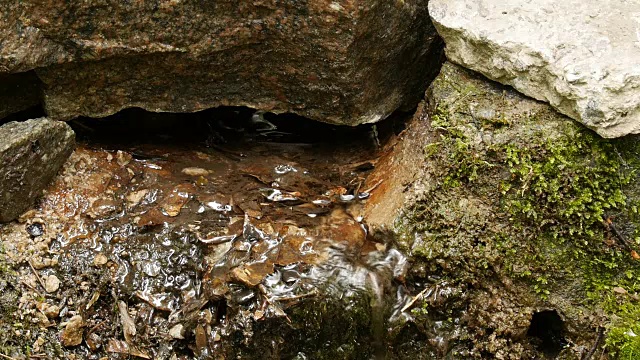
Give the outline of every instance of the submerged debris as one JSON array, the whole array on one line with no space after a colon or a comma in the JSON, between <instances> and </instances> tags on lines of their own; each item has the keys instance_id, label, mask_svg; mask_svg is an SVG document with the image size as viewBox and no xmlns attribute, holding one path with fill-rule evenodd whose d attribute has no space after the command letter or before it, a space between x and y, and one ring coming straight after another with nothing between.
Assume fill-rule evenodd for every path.
<instances>
[{"instance_id":1,"label":"submerged debris","mask_svg":"<svg viewBox=\"0 0 640 360\"><path fill-rule=\"evenodd\" d=\"M67 321L65 326L61 333L60 339L64 347L70 347L79 345L82 341L83 337L83 333L84 321L81 315L76 315Z\"/></svg>"},{"instance_id":2,"label":"submerged debris","mask_svg":"<svg viewBox=\"0 0 640 360\"><path fill-rule=\"evenodd\" d=\"M60 339L69 352L96 358L118 354L142 358L201 357L255 357L274 336L269 334L317 333L321 329L295 329L313 319L338 322L365 313L352 321L360 327L369 321L372 303L383 317L386 292L392 293L396 260L390 260L388 247L372 242L358 211L368 194L361 190L364 170L353 164L368 164L375 153L347 148L311 148L305 144L244 143L243 156L229 157L238 150L228 149L224 151L184 147L120 147L116 150L82 145L74 153L38 207L20 223L12 223L0 231L8 258L17 263L27 261L26 254L33 251L31 277L24 293L34 292L33 301L46 290L46 300L38 299L38 313L49 325L64 324ZM279 351L299 351L321 347L323 342L298 337L292 344L280 343L268 358L280 358ZM369 331L353 330L346 341L368 342ZM342 339L335 339L337 349Z\"/></svg>"}]
</instances>

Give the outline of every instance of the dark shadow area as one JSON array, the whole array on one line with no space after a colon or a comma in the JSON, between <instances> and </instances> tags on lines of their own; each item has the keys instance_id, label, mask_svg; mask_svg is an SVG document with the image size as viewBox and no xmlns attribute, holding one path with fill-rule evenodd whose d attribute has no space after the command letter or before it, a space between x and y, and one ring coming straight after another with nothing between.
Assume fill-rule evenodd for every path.
<instances>
[{"instance_id":1,"label":"dark shadow area","mask_svg":"<svg viewBox=\"0 0 640 360\"><path fill-rule=\"evenodd\" d=\"M0 119L0 126L7 123L15 121L24 121L37 118L44 117L47 115L41 105L36 105L22 111L17 112Z\"/></svg>"},{"instance_id":2,"label":"dark shadow area","mask_svg":"<svg viewBox=\"0 0 640 360\"><path fill-rule=\"evenodd\" d=\"M565 329L563 320L555 310L544 310L533 314L529 328L527 332L527 336L530 337L532 344L536 345L538 349L550 358L555 358L567 343L564 337Z\"/></svg>"},{"instance_id":3,"label":"dark shadow area","mask_svg":"<svg viewBox=\"0 0 640 360\"><path fill-rule=\"evenodd\" d=\"M412 113L397 112L387 119L374 125L368 124L353 127L328 124L312 120L292 114L275 114L242 107L221 107L194 113L155 113L136 108L124 110L112 116L100 119L80 118L68 122L76 132L79 141L87 143L114 144L168 144L190 144L210 147L238 145L245 142L257 143L261 142L291 144L352 143L367 144L374 148L382 146L388 139L400 133L405 127L405 122L411 118Z\"/></svg>"}]
</instances>

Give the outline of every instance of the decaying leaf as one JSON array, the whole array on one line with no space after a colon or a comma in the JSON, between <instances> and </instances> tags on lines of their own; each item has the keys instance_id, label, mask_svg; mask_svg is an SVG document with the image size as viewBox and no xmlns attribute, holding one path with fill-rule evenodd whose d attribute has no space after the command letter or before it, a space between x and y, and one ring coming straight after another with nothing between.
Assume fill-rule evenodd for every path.
<instances>
[{"instance_id":1,"label":"decaying leaf","mask_svg":"<svg viewBox=\"0 0 640 360\"><path fill-rule=\"evenodd\" d=\"M62 344L66 347L70 347L79 345L82 341L83 337L83 332L84 322L83 318L79 315L75 315L66 323L65 327L62 331L60 337Z\"/></svg>"},{"instance_id":2,"label":"decaying leaf","mask_svg":"<svg viewBox=\"0 0 640 360\"><path fill-rule=\"evenodd\" d=\"M120 354L124 354L140 358L147 359L151 359L151 356L135 347L128 344L124 341L114 339L110 339L107 346L107 352Z\"/></svg>"},{"instance_id":3,"label":"decaying leaf","mask_svg":"<svg viewBox=\"0 0 640 360\"><path fill-rule=\"evenodd\" d=\"M190 194L194 192L194 186L191 184L180 184L175 186L173 190L169 194L162 202L161 207L164 212L167 215L171 217L175 217L179 215L182 209L186 204L189 200Z\"/></svg>"},{"instance_id":4,"label":"decaying leaf","mask_svg":"<svg viewBox=\"0 0 640 360\"><path fill-rule=\"evenodd\" d=\"M144 301L153 307L159 310L166 311L173 311L175 306L173 303L173 297L169 294L154 294L147 292L139 291L135 291L135 296Z\"/></svg>"},{"instance_id":5,"label":"decaying leaf","mask_svg":"<svg viewBox=\"0 0 640 360\"><path fill-rule=\"evenodd\" d=\"M128 311L128 307L124 301L119 301L118 306L124 337L127 343L131 343L131 341L136 334L136 329L135 324L131 318Z\"/></svg>"},{"instance_id":6,"label":"decaying leaf","mask_svg":"<svg viewBox=\"0 0 640 360\"><path fill-rule=\"evenodd\" d=\"M85 310L88 310L96 303L100 296L101 295L99 291L95 291L92 295L91 299L90 299L85 308Z\"/></svg>"},{"instance_id":7,"label":"decaying leaf","mask_svg":"<svg viewBox=\"0 0 640 360\"><path fill-rule=\"evenodd\" d=\"M266 262L262 262L245 265L240 266L233 269L231 274L233 279L242 283L250 287L254 287L261 283L265 277L273 272L273 263L268 261Z\"/></svg>"}]
</instances>

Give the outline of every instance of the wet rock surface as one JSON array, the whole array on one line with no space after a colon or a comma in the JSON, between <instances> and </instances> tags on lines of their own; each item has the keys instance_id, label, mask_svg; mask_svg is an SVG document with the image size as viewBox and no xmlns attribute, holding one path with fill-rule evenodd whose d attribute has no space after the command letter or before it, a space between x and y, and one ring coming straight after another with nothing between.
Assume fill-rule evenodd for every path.
<instances>
[{"instance_id":1,"label":"wet rock surface","mask_svg":"<svg viewBox=\"0 0 640 360\"><path fill-rule=\"evenodd\" d=\"M394 349L399 358L582 359L599 356L633 356L640 347L636 336L638 329L638 244L633 240L638 234L636 210L639 199L637 176L639 143L637 138L606 140L553 110L550 106L527 98L478 74L446 62L440 74L428 90L427 97L392 152L385 154L367 179L374 184L384 179L363 210L372 232L387 234L406 255L411 264L405 288L410 299L396 325Z\"/></svg>"},{"instance_id":2,"label":"wet rock surface","mask_svg":"<svg viewBox=\"0 0 640 360\"><path fill-rule=\"evenodd\" d=\"M67 124L42 118L19 122L10 122L0 127L0 222L12 221L28 208L32 206L35 200L41 195L42 191L52 180L73 150L75 144L73 131Z\"/></svg>"},{"instance_id":3,"label":"wet rock surface","mask_svg":"<svg viewBox=\"0 0 640 360\"><path fill-rule=\"evenodd\" d=\"M166 142L167 136L175 137L178 131L167 130L158 137L141 142L139 132L108 133L106 138L122 138L123 143L100 142L100 134L127 127L111 126L119 119L85 124L80 128L91 134L91 145L82 140L36 209L0 229L6 285L12 289L3 296L21 299L2 303L0 325L8 337L0 341L4 353L17 357L24 355L23 344L39 343L33 353L53 358L126 358L239 358L256 359L303 358L344 358L365 359L387 352L386 323L399 310L397 288L401 285L408 266L404 257L390 243L371 237L359 210L374 190L363 185L381 150L375 144L388 142L369 131L356 130L362 140L343 147L316 141L320 138L354 139L354 130L311 131L315 140L298 137L279 124L264 131L268 118L257 127L251 114L241 123L243 110L206 124L210 136L204 141ZM147 115L157 126L174 115ZM126 142L127 133L136 143Z\"/></svg>"},{"instance_id":4,"label":"wet rock surface","mask_svg":"<svg viewBox=\"0 0 640 360\"><path fill-rule=\"evenodd\" d=\"M582 123L604 137L611 138L640 132L640 101L637 93L640 83L640 71L637 66L640 50L638 46L640 27L636 16L640 11L640 4L632 1L610 1L605 8L600 1L565 1L561 3L551 0L531 2L523 0L513 1L487 0L478 1L436 0L429 3L430 14L440 34L446 42L446 53L449 60L483 74L491 79L511 86L530 97L547 102L562 113Z\"/></svg>"},{"instance_id":5,"label":"wet rock surface","mask_svg":"<svg viewBox=\"0 0 640 360\"><path fill-rule=\"evenodd\" d=\"M278 113L289 112L324 122L353 125L374 122L386 117L398 108L415 106L426 86L426 80L437 68L441 47L427 13L427 2L414 0L398 2L378 1L281 1L194 3L149 3L110 1L99 3L73 3L58 0L44 3L16 2L6 5L0 14L0 75L35 70L44 83L44 103L48 116L55 119L67 119L79 116L103 117L128 107L138 107L153 111L192 112L224 105L248 106Z\"/></svg>"}]
</instances>

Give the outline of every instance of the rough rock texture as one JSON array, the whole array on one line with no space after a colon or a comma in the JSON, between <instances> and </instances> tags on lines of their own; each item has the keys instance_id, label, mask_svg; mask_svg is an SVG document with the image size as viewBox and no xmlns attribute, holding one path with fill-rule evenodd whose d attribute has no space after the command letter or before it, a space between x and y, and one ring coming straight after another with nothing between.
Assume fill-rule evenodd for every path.
<instances>
[{"instance_id":1,"label":"rough rock texture","mask_svg":"<svg viewBox=\"0 0 640 360\"><path fill-rule=\"evenodd\" d=\"M41 93L40 86L40 82L34 72L23 73L7 75L0 75L0 119L12 114L26 109L40 103Z\"/></svg>"},{"instance_id":2,"label":"rough rock texture","mask_svg":"<svg viewBox=\"0 0 640 360\"><path fill-rule=\"evenodd\" d=\"M600 1L569 0L560 2L553 0L534 1L522 0L434 0L429 3L430 14L438 31L446 42L446 53L449 60L481 73L498 82L510 85L526 95L549 103L559 111L593 129L604 137L610 138L640 132L640 68L637 63L640 56L640 2L616 0L606 2L606 6Z\"/></svg>"},{"instance_id":3,"label":"rough rock texture","mask_svg":"<svg viewBox=\"0 0 640 360\"><path fill-rule=\"evenodd\" d=\"M589 351L632 358L640 349L640 341L635 334L640 333L637 278L640 268L637 244L631 240L639 235L637 208L640 201L638 152L640 148L637 138L605 139L555 111L549 105L524 97L513 90L450 63L446 63L426 94L427 102L422 105L400 141L388 155L377 163L375 172L367 180L367 186L383 181L373 193L364 210L364 217L373 232L386 234L406 252L412 265L406 284L416 300L411 313L414 317L399 330L397 352L400 358L583 359ZM428 343L433 338L444 339L438 343Z\"/></svg>"},{"instance_id":4,"label":"rough rock texture","mask_svg":"<svg viewBox=\"0 0 640 360\"><path fill-rule=\"evenodd\" d=\"M61 167L73 150L75 142L75 134L68 125L62 122L41 118L20 122L10 122L0 127L0 222L12 221L29 207L49 183Z\"/></svg>"},{"instance_id":5,"label":"rough rock texture","mask_svg":"<svg viewBox=\"0 0 640 360\"><path fill-rule=\"evenodd\" d=\"M190 2L125 2L110 0L97 3L55 0L47 2L15 2L5 6L0 15L0 74L25 71L36 68L45 85L45 106L50 119L67 119L79 116L103 117L128 107L139 107L152 111L191 112L222 105L243 105L275 112L292 112L321 121L351 125L378 121L400 107L412 107L418 102L432 68L430 62L439 60L439 41L428 16L426 1L330 1Z\"/></svg>"}]
</instances>

